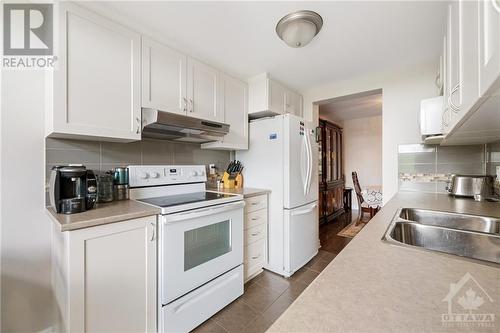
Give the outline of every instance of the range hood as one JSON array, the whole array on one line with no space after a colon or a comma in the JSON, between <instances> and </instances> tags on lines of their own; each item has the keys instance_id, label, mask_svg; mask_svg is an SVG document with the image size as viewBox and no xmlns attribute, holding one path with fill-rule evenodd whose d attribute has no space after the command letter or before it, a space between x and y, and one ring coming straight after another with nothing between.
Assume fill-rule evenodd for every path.
<instances>
[{"instance_id":1,"label":"range hood","mask_svg":"<svg viewBox=\"0 0 500 333\"><path fill-rule=\"evenodd\" d=\"M179 141L203 143L217 141L229 132L230 125L226 124L187 116L158 110L149 108L142 108L142 138L148 138Z\"/></svg>"}]
</instances>

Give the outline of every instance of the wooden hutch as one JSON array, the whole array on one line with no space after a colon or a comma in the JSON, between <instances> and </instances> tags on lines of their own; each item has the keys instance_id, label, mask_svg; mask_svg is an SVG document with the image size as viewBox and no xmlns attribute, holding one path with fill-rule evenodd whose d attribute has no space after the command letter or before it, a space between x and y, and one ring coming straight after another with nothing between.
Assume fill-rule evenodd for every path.
<instances>
[{"instance_id":1,"label":"wooden hutch","mask_svg":"<svg viewBox=\"0 0 500 333\"><path fill-rule=\"evenodd\" d=\"M318 142L319 156L319 198L318 202L319 206L319 215L320 223L325 223L335 218L344 212L343 195L345 181L343 173L342 152L342 128L325 120L320 119L319 124Z\"/></svg>"}]
</instances>

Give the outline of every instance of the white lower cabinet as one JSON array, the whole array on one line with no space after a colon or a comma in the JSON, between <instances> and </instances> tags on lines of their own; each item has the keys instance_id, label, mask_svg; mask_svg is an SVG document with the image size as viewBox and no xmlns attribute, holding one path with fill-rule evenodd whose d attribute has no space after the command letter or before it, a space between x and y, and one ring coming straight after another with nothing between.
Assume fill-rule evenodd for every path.
<instances>
[{"instance_id":1,"label":"white lower cabinet","mask_svg":"<svg viewBox=\"0 0 500 333\"><path fill-rule=\"evenodd\" d=\"M157 332L156 236L157 220L156 215L137 219L71 231L59 232L59 225L54 224L53 232L52 267L52 283L61 316L62 331L69 332Z\"/></svg>"},{"instance_id":2,"label":"white lower cabinet","mask_svg":"<svg viewBox=\"0 0 500 333\"><path fill-rule=\"evenodd\" d=\"M267 205L268 199L266 194L245 199L244 241L244 281L247 282L257 275L262 272L267 256L267 239L268 217L268 210Z\"/></svg>"}]
</instances>

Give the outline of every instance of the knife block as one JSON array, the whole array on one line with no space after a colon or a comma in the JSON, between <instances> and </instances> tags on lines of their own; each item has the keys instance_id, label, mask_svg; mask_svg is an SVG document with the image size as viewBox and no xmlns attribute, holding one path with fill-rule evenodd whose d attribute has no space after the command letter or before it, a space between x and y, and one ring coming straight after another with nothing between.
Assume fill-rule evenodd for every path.
<instances>
[{"instance_id":1,"label":"knife block","mask_svg":"<svg viewBox=\"0 0 500 333\"><path fill-rule=\"evenodd\" d=\"M235 188L240 189L238 188L243 188L243 177L241 173L238 173L238 174L235 179Z\"/></svg>"},{"instance_id":2,"label":"knife block","mask_svg":"<svg viewBox=\"0 0 500 333\"><path fill-rule=\"evenodd\" d=\"M243 177L242 175L238 173L235 178L230 178L230 174L226 172L224 172L224 174L222 178L223 184L223 188L228 189L242 188L243 186Z\"/></svg>"}]
</instances>

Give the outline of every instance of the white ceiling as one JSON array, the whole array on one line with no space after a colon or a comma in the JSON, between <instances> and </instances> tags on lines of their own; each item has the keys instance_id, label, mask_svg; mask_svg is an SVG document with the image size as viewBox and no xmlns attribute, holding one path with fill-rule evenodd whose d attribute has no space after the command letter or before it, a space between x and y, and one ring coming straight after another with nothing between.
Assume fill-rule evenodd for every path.
<instances>
[{"instance_id":1,"label":"white ceiling","mask_svg":"<svg viewBox=\"0 0 500 333\"><path fill-rule=\"evenodd\" d=\"M340 124L346 120L369 117L373 117L382 115L382 94L381 90L345 96L333 99L319 106L319 115L321 119L325 119Z\"/></svg>"},{"instance_id":2,"label":"white ceiling","mask_svg":"<svg viewBox=\"0 0 500 333\"><path fill-rule=\"evenodd\" d=\"M267 71L276 79L300 91L324 83L367 75L374 72L386 72L424 63L437 62L441 48L444 29L446 1L358 2L199 2L129 1L125 2L109 2L104 5L87 3L89 7L110 10L146 29L155 32L174 47L199 59L239 77L245 78ZM308 46L298 49L291 48L279 40L275 32L275 25L280 18L290 12L302 9L314 10L323 16L324 22L322 31Z\"/></svg>"}]
</instances>

